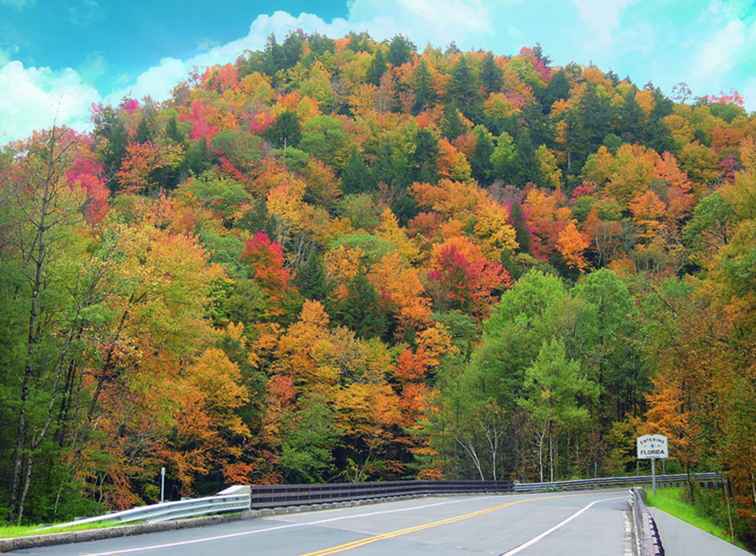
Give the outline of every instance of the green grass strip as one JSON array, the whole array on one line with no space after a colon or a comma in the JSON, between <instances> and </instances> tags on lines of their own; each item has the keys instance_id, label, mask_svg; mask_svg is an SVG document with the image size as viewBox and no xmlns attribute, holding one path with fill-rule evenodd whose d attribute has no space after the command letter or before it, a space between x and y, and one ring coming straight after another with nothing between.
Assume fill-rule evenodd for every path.
<instances>
[{"instance_id":1,"label":"green grass strip","mask_svg":"<svg viewBox=\"0 0 756 556\"><path fill-rule=\"evenodd\" d=\"M662 510L679 519L728 542L732 543L728 530L720 526L715 523L687 501L686 502L684 495L686 489L677 487L658 488L655 496L650 489L646 491L646 500L648 505Z\"/></svg>"},{"instance_id":2,"label":"green grass strip","mask_svg":"<svg viewBox=\"0 0 756 556\"><path fill-rule=\"evenodd\" d=\"M92 529L99 529L111 527L122 524L117 521L102 521L102 522L74 525L67 527L52 529L46 529L47 525L24 525L20 526L14 525L6 525L0 524L0 539L5 539L23 537L28 536L54 534L68 532L82 531Z\"/></svg>"}]
</instances>

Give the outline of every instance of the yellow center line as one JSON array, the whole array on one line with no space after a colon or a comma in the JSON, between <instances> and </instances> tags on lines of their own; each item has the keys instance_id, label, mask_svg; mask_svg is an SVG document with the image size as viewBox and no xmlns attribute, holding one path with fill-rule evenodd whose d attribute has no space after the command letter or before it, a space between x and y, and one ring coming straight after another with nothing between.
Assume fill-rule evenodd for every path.
<instances>
[{"instance_id":1,"label":"yellow center line","mask_svg":"<svg viewBox=\"0 0 756 556\"><path fill-rule=\"evenodd\" d=\"M394 538L428 529L456 523L491 513L500 510L520 504L555 498L559 496L550 496L546 497L532 498L505 503L472 512L414 526L379 534L323 549L303 554L302 556L324 556L338 553L357 548L380 541Z\"/></svg>"}]
</instances>

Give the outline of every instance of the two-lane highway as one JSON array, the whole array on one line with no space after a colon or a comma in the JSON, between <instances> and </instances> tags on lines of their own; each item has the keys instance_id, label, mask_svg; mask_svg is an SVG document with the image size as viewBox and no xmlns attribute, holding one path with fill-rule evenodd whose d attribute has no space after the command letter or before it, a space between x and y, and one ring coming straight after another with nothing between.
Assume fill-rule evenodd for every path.
<instances>
[{"instance_id":1,"label":"two-lane highway","mask_svg":"<svg viewBox=\"0 0 756 556\"><path fill-rule=\"evenodd\" d=\"M19 551L18 554L46 556L61 555L115 556L119 555L190 556L293 555L324 556L333 554L378 555L424 555L483 554L509 556L520 555L591 555L622 556L626 549L626 523L627 491L594 491L581 493L423 498L340 509L302 513L234 522L208 527L163 532L84 543Z\"/></svg>"}]
</instances>

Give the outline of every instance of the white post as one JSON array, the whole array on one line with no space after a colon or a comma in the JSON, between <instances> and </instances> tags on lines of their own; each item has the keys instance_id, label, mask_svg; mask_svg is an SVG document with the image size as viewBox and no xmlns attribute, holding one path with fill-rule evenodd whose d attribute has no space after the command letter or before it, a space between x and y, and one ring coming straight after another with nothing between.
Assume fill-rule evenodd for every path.
<instances>
[{"instance_id":1,"label":"white post","mask_svg":"<svg viewBox=\"0 0 756 556\"><path fill-rule=\"evenodd\" d=\"M160 487L161 489L160 502L162 503L164 502L165 486L165 471L166 473L165 467L161 467L161 483Z\"/></svg>"},{"instance_id":2,"label":"white post","mask_svg":"<svg viewBox=\"0 0 756 556\"><path fill-rule=\"evenodd\" d=\"M652 479L652 485L654 497L656 494L656 485L655 464L655 458L651 458Z\"/></svg>"}]
</instances>

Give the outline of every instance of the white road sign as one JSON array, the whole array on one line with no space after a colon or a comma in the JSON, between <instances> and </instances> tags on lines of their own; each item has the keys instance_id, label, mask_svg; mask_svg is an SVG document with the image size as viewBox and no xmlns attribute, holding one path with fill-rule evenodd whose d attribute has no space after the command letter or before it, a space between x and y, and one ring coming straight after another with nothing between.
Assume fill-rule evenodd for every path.
<instances>
[{"instance_id":1,"label":"white road sign","mask_svg":"<svg viewBox=\"0 0 756 556\"><path fill-rule=\"evenodd\" d=\"M637 438L637 459L655 459L668 458L668 442L666 436L658 434L652 434L648 435L644 435Z\"/></svg>"}]
</instances>

